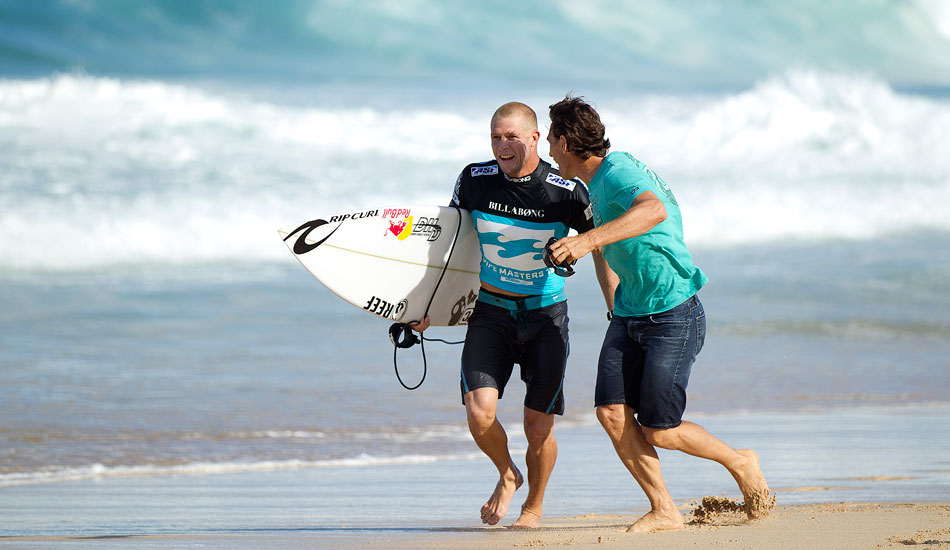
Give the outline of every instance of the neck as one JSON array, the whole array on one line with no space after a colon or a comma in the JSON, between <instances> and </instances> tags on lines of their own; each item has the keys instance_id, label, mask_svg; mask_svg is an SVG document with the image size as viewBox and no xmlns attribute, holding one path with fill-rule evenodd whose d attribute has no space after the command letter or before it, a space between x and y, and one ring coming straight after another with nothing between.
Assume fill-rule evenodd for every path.
<instances>
[{"instance_id":1,"label":"neck","mask_svg":"<svg viewBox=\"0 0 950 550\"><path fill-rule=\"evenodd\" d=\"M540 157L535 154L530 160L528 160L523 164L521 169L515 174L506 174L513 178L521 178L529 175L533 173L537 169L540 162Z\"/></svg>"},{"instance_id":2,"label":"neck","mask_svg":"<svg viewBox=\"0 0 950 550\"><path fill-rule=\"evenodd\" d=\"M605 157L592 156L587 159L581 161L577 167L577 176L586 183L590 182L596 174L600 167Z\"/></svg>"}]
</instances>

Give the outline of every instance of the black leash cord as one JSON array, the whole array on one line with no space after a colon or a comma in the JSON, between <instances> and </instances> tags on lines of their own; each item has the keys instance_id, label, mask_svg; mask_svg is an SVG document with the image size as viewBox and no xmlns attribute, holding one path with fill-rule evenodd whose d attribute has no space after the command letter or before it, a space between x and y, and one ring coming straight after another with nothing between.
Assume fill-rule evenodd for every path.
<instances>
[{"instance_id":1,"label":"black leash cord","mask_svg":"<svg viewBox=\"0 0 950 550\"><path fill-rule=\"evenodd\" d=\"M421 348L424 368L422 376L419 382L414 386L410 387L403 381L399 373L396 357L399 346L394 345L394 357L393 357L395 373L400 384L406 389L411 391L420 387L426 378L427 372L427 362L424 347L424 341L434 341L452 345L464 344L464 340L452 342L436 338L427 338L423 336L418 340Z\"/></svg>"},{"instance_id":2,"label":"black leash cord","mask_svg":"<svg viewBox=\"0 0 950 550\"><path fill-rule=\"evenodd\" d=\"M450 342L440 339L434 339L426 338L421 332L419 340L422 353L423 363L423 373L421 379L416 385L411 387L406 384L400 376L396 357L399 346L396 340L393 341L394 345L394 351L393 360L395 373L398 381L406 390L414 390L420 387L426 378L427 372L427 363L424 346L425 340L442 342L448 344L460 344L465 341L454 342ZM453 206L456 210L458 215L457 220L457 227L451 248L447 259L427 305L423 318L428 314L428 310L443 279L454 252L461 226L461 210L457 207ZM411 330L407 326L405 330L409 330L411 336ZM412 343L404 347L411 347ZM390 333L392 339L392 327Z\"/></svg>"},{"instance_id":3,"label":"black leash cord","mask_svg":"<svg viewBox=\"0 0 950 550\"><path fill-rule=\"evenodd\" d=\"M422 349L423 365L423 373L421 378L415 386L410 387L403 381L400 375L396 359L396 355L399 347L394 345L394 354L393 356L394 368L397 379L404 389L412 391L419 388L425 380L427 373L427 366L424 348L424 339L419 343Z\"/></svg>"},{"instance_id":4,"label":"black leash cord","mask_svg":"<svg viewBox=\"0 0 950 550\"><path fill-rule=\"evenodd\" d=\"M423 336L421 340L430 341L434 341L452 345L464 344L464 340L452 342L441 339L435 338L428 338Z\"/></svg>"}]
</instances>

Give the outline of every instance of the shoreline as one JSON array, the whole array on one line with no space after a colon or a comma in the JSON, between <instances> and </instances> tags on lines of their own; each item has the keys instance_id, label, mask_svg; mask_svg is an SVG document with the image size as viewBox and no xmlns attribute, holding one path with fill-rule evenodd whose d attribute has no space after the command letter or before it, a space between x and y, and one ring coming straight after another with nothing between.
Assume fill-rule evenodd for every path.
<instances>
[{"instance_id":1,"label":"shoreline","mask_svg":"<svg viewBox=\"0 0 950 550\"><path fill-rule=\"evenodd\" d=\"M237 537L264 537L270 545L294 547L279 540L290 536L314 547L366 547L369 541L394 538L411 546L424 540L460 537L455 547L487 535L509 537L505 529L489 529L480 524L478 510L498 477L491 463L477 456L462 461L415 460L377 463L378 456L326 467L291 469L252 468L228 472L96 478L0 488L4 509L0 543L16 540L17 547L46 548L34 539L64 547L86 541L130 540L167 549L167 538L208 537L221 541ZM758 414L737 421L729 416L704 418L703 425L732 444L757 450L765 475L782 511L839 502L931 504L950 500L950 469L945 458L950 452L950 442L932 436L950 428L945 408L875 409L837 411L833 414ZM607 525L607 534L624 535L623 529L645 513L648 502L628 472L621 466L599 426L578 426L558 432L559 460L549 485L540 535ZM706 494L728 499L742 499L731 476L720 465L671 451L659 451L672 496L684 514L692 511ZM434 441L440 452L455 452L466 443Z\"/></svg>"},{"instance_id":2,"label":"shoreline","mask_svg":"<svg viewBox=\"0 0 950 550\"><path fill-rule=\"evenodd\" d=\"M75 547L76 543L133 542L138 547L168 547L200 543L203 547L220 548L252 545L261 548L354 548L429 549L445 548L494 550L529 547L568 548L573 550L642 547L654 550L672 550L686 547L767 548L779 550L809 548L835 549L894 548L913 546L920 548L950 548L950 502L877 503L846 502L777 506L769 517L752 521L730 514L717 514L700 524L689 510L683 510L688 524L684 530L630 535L625 531L641 514L594 514L546 519L542 528L515 532L504 527L360 528L327 530L311 529L275 530L249 530L244 532L112 536L0 537L0 546L12 543L33 543L43 547L58 543Z\"/></svg>"}]
</instances>

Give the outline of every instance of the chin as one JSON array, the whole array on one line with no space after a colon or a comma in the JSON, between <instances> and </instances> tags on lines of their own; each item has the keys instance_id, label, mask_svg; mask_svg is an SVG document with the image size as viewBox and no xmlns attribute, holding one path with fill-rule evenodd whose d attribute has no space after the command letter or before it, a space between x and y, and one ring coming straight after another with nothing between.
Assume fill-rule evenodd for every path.
<instances>
[{"instance_id":1,"label":"chin","mask_svg":"<svg viewBox=\"0 0 950 550\"><path fill-rule=\"evenodd\" d=\"M510 176L515 177L512 175L517 173L521 170L521 166L510 162L508 163L498 162L499 168L501 171Z\"/></svg>"}]
</instances>

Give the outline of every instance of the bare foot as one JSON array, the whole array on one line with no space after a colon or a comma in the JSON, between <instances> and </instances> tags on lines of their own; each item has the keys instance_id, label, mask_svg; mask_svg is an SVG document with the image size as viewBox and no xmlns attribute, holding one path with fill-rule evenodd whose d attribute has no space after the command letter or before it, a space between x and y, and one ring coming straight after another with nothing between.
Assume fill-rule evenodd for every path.
<instances>
[{"instance_id":1,"label":"bare foot","mask_svg":"<svg viewBox=\"0 0 950 550\"><path fill-rule=\"evenodd\" d=\"M495 525L505 516L511 500L516 490L522 485L524 480L522 475L518 469L512 464L510 473L504 476L499 480L493 493L489 499L481 509L481 518L484 524Z\"/></svg>"},{"instance_id":2,"label":"bare foot","mask_svg":"<svg viewBox=\"0 0 950 550\"><path fill-rule=\"evenodd\" d=\"M744 498L744 507L748 518L753 519L768 516L775 503L775 496L770 493L767 483L761 471L757 453L749 449L743 449L737 451L747 459L745 465L732 473L738 484Z\"/></svg>"},{"instance_id":3,"label":"bare foot","mask_svg":"<svg viewBox=\"0 0 950 550\"><path fill-rule=\"evenodd\" d=\"M510 526L510 529L516 530L529 529L534 529L539 527L541 517L540 513L522 507L521 514L517 521Z\"/></svg>"},{"instance_id":4,"label":"bare foot","mask_svg":"<svg viewBox=\"0 0 950 550\"><path fill-rule=\"evenodd\" d=\"M643 516L631 526L627 530L628 533L648 533L667 530L677 530L685 527L682 515L678 510L674 509L668 511L652 510Z\"/></svg>"}]
</instances>

